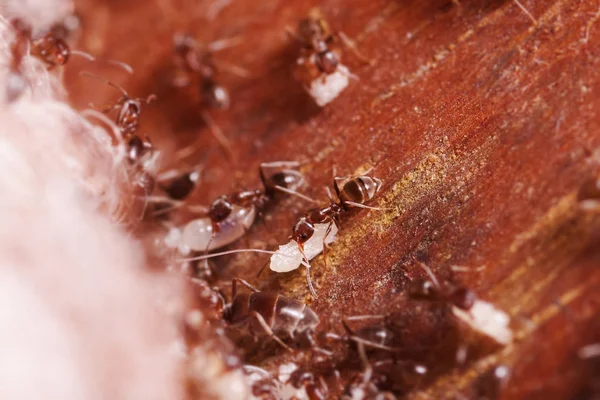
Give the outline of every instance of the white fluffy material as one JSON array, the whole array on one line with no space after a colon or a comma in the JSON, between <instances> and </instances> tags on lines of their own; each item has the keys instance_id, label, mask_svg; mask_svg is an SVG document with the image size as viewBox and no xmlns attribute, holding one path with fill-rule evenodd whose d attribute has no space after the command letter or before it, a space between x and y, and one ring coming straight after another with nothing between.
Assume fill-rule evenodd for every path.
<instances>
[{"instance_id":1,"label":"white fluffy material","mask_svg":"<svg viewBox=\"0 0 600 400\"><path fill-rule=\"evenodd\" d=\"M25 21L34 27L36 33L47 29L56 22L61 20L68 15L73 13L74 7L72 0L0 0L0 14L7 18L18 18Z\"/></svg>"},{"instance_id":2,"label":"white fluffy material","mask_svg":"<svg viewBox=\"0 0 600 400\"><path fill-rule=\"evenodd\" d=\"M169 292L165 285L180 286L162 274L152 273L146 268L143 249L118 223L121 192L126 182L122 164L105 131L88 123L76 112L60 101L45 69L29 57L25 69L30 88L17 102L7 104L0 98L0 230L0 389L0 399L141 399L182 399L180 361L168 352L176 333L173 322L157 305L157 293ZM0 23L0 66L8 65L7 24L3 19ZM39 0L34 14L26 14L35 18L52 15L58 2ZM27 6L37 2L16 0L3 4L5 8ZM2 68L0 88L5 88L6 70Z\"/></svg>"}]
</instances>

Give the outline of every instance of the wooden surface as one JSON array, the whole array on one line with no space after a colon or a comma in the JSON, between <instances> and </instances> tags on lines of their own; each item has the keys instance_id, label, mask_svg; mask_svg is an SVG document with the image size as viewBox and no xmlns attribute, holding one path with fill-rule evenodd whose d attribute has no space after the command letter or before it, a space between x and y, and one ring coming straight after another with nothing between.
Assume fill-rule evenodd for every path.
<instances>
[{"instance_id":1,"label":"wooden surface","mask_svg":"<svg viewBox=\"0 0 600 400\"><path fill-rule=\"evenodd\" d=\"M323 187L331 183L334 167L340 177L369 169L385 183L372 205L391 209L382 212L354 211L343 218L341 231L324 268L322 256L312 262L319 298L315 302L309 297L303 272L255 276L267 259L257 255L222 258L214 262L222 282L236 276L309 303L321 318L320 329L341 332L340 321L343 316L397 312L400 316L409 303L404 291L408 275L423 276L414 259L426 262L440 279L464 283L512 316L517 336L515 344L433 377L422 389L411 392L409 398L470 398L478 375L492 365L504 362L514 371L502 399L570 399L583 390L591 378L591 363L577 358L577 350L583 345L600 341L600 215L579 211L575 195L580 185L597 171L600 160L600 3L596 0L520 0L536 20L535 24L514 1L461 0L459 4L441 0L335 0L318 3L299 0L236 0L211 21L204 16L211 2L185 0L121 1L77 1L84 26L77 46L101 58L122 60L136 68L132 77L112 67L74 59L67 71L71 100L82 109L88 102L101 103L117 96L113 90L76 74L84 68L119 82L134 95L156 94L159 100L145 110L141 128L166 155L165 169L174 150L193 143L197 150L187 163L205 160L205 175L193 201L203 204L238 187L259 187L257 165L263 161L298 160L309 184L303 191L326 202ZM359 78L335 102L320 110L292 78L291 69L299 48L283 32L316 5L320 6L333 28L355 38L361 51L375 62L367 66L346 53L344 61ZM219 62L237 64L251 72L249 79L221 72L221 82L231 91L231 109L210 113L234 145L235 160L228 162L202 122L194 92L171 87L173 33L186 30L203 42L240 35L243 42L214 56ZM309 206L293 198L278 203L237 247L273 248L287 240L292 224ZM272 366L291 356L276 349L248 355L250 361ZM451 273L451 265L469 266L472 271Z\"/></svg>"}]
</instances>

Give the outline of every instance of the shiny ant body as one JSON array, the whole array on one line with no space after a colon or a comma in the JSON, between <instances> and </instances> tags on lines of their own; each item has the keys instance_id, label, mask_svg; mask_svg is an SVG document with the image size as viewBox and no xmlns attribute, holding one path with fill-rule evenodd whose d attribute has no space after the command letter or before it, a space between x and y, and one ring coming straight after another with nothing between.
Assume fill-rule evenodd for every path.
<instances>
[{"instance_id":1,"label":"shiny ant body","mask_svg":"<svg viewBox=\"0 0 600 400\"><path fill-rule=\"evenodd\" d=\"M239 67L233 66L228 66L219 62L219 68L213 58L213 53L228 47L236 45L238 42L237 38L224 39L213 42L206 46L202 46L191 36L187 34L177 34L174 38L174 50L176 57L176 64L180 75L175 82L177 86L186 86L193 80L197 80L199 92L203 103L210 108L225 109L229 107L230 99L228 91L217 81L217 77L219 69L227 69L233 73L244 77L248 76L248 72Z\"/></svg>"},{"instance_id":2,"label":"shiny ant body","mask_svg":"<svg viewBox=\"0 0 600 400\"><path fill-rule=\"evenodd\" d=\"M323 74L331 74L337 71L341 63L342 49L340 43L351 49L355 56L364 62L369 62L356 48L355 44L342 32L334 32L330 29L329 25L318 8L313 8L309 13L307 17L299 21L296 31L287 28L288 35L298 41L302 44L302 51L297 63L297 67L295 73L296 78L306 86Z\"/></svg>"},{"instance_id":3,"label":"shiny ant body","mask_svg":"<svg viewBox=\"0 0 600 400\"><path fill-rule=\"evenodd\" d=\"M367 206L366 203L372 200L381 187L382 183L379 179L364 174L353 178L334 178L333 185L338 199L337 203L329 193L330 204L324 207L311 210L295 224L292 230L291 240L296 243L300 253L306 264L310 261L305 252L305 245L313 236L317 229L317 225L323 224L327 226L322 241L322 250L324 253L326 264L326 245L328 238L333 226L339 227L339 220L342 213L346 212L351 208L362 208L379 210L376 208ZM313 296L317 297L312 284L309 271L307 271L307 279L309 288ZM270 269L274 269L272 264Z\"/></svg>"},{"instance_id":4,"label":"shiny ant body","mask_svg":"<svg viewBox=\"0 0 600 400\"><path fill-rule=\"evenodd\" d=\"M189 222L183 229L181 245L188 250L207 252L227 245L242 237L253 223L257 215L275 199L277 192L282 192L295 195L306 200L312 200L295 191L303 182L303 177L299 172L290 168L299 166L294 162L261 163L259 172L263 186L262 189L240 191L219 197L213 201L209 208L206 216ZM276 172L267 175L267 170L275 168Z\"/></svg>"},{"instance_id":5,"label":"shiny ant body","mask_svg":"<svg viewBox=\"0 0 600 400\"><path fill-rule=\"evenodd\" d=\"M232 296L231 303L224 306L223 318L229 325L236 326L246 325L252 335L266 334L287 350L292 349L282 341L281 337L288 337L292 339L306 339L312 342L312 334L319 322L319 318L306 304L279 294L261 292L244 280L235 277L232 282ZM251 293L238 293L238 283L249 289Z\"/></svg>"},{"instance_id":6,"label":"shiny ant body","mask_svg":"<svg viewBox=\"0 0 600 400\"><path fill-rule=\"evenodd\" d=\"M330 204L322 208L310 210L293 228L292 233L292 238L298 245L302 252L304 244L310 239L314 233L315 229L315 224L327 224L330 226L333 224L339 225L339 221L340 215L351 207L366 208L372 209L364 204L372 200L381 187L382 183L379 179L365 175L361 175L349 180L342 178L334 178L334 189L339 200L336 203L330 196ZM340 190L339 182L344 182Z\"/></svg>"}]
</instances>

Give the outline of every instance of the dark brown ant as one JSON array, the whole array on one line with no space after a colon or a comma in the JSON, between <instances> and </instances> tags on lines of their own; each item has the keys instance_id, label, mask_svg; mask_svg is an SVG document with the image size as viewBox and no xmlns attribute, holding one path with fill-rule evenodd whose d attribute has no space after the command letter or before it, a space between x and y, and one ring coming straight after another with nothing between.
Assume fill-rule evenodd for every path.
<instances>
[{"instance_id":1,"label":"dark brown ant","mask_svg":"<svg viewBox=\"0 0 600 400\"><path fill-rule=\"evenodd\" d=\"M379 210L378 208L370 207L365 205L368 201L372 200L381 187L382 183L379 179L364 174L350 179L335 177L333 183L334 188L339 201L335 202L329 193L330 204L320 209L312 209L293 226L291 239L297 243L299 249L302 254L305 261L309 263L308 259L304 253L304 244L315 234L315 224L328 224L323 240L323 250L326 264L326 240L334 224L339 228L339 219L341 214L347 211L352 207L371 209ZM307 278L309 281L309 287L313 288L308 273ZM313 289L311 289L312 294L316 297ZM340 182L343 183L340 190Z\"/></svg>"},{"instance_id":2,"label":"dark brown ant","mask_svg":"<svg viewBox=\"0 0 600 400\"><path fill-rule=\"evenodd\" d=\"M70 28L60 24L54 26L45 34L38 38L33 38L30 26L19 19L12 19L11 24L17 32L18 40L27 41L30 45L30 53L37 58L46 64L49 70L65 65L74 54L93 60L93 57L86 53L75 50L71 50L66 40L67 37L70 32Z\"/></svg>"},{"instance_id":3,"label":"dark brown ant","mask_svg":"<svg viewBox=\"0 0 600 400\"><path fill-rule=\"evenodd\" d=\"M115 122L123 137L123 139L127 141L132 138L139 128L139 121L142 110L142 103L147 105L156 100L156 97L153 93L145 98L134 98L130 97L126 90L122 87L102 77L84 71L79 74L85 76L103 81L103 82L122 93L122 96L114 103L106 105L100 109L102 113L107 114L113 111L118 110ZM131 146L138 150L143 150L146 145L139 140L135 139L136 143Z\"/></svg>"},{"instance_id":4,"label":"dark brown ant","mask_svg":"<svg viewBox=\"0 0 600 400\"><path fill-rule=\"evenodd\" d=\"M205 251L209 251L212 240L214 236L219 234L221 226L232 214L235 208L248 209L253 209L259 212L264 209L267 205L273 201L277 192L282 192L295 195L308 201L314 201L294 190L303 182L302 175L297 171L289 169L282 170L268 176L264 173L266 168L281 168L298 167L299 164L295 162L274 162L272 163L262 163L259 167L259 173L263 188L236 192L232 194L220 196L210 204L208 215L212 226L211 242L210 240Z\"/></svg>"},{"instance_id":5,"label":"dark brown ant","mask_svg":"<svg viewBox=\"0 0 600 400\"><path fill-rule=\"evenodd\" d=\"M222 85L217 82L217 68L213 59L212 53L217 50L224 48L231 45L235 42L232 38L214 42L202 50L199 44L191 35L179 34L174 37L174 48L176 57L176 61L181 77L175 82L180 86L186 86L193 76L199 80L199 92L204 104L212 108L224 109L229 107L230 100L228 91ZM237 73L242 74L241 70L231 69Z\"/></svg>"},{"instance_id":6,"label":"dark brown ant","mask_svg":"<svg viewBox=\"0 0 600 400\"><path fill-rule=\"evenodd\" d=\"M297 39L303 46L301 55L299 59L295 73L296 78L301 82L307 85L317 78L322 74L330 74L336 71L341 62L342 51L340 43L352 50L356 57L365 62L370 62L357 49L354 43L342 31L332 32L320 9L314 8L309 11L307 18L301 19L298 24L296 32L287 27L288 34L293 38Z\"/></svg>"},{"instance_id":7,"label":"dark brown ant","mask_svg":"<svg viewBox=\"0 0 600 400\"><path fill-rule=\"evenodd\" d=\"M291 351L290 347L284 343L280 335L293 339L297 339L301 336L310 341L313 333L319 322L318 316L305 304L279 294L261 292L244 280L235 277L232 282L232 302L224 307L223 319L230 325L246 325L252 335L266 334L286 349ZM238 293L238 283L250 289L252 293Z\"/></svg>"},{"instance_id":8,"label":"dark brown ant","mask_svg":"<svg viewBox=\"0 0 600 400\"><path fill-rule=\"evenodd\" d=\"M197 169L193 169L182 174L178 176L165 185L161 185L161 188L166 192L170 199L177 200L183 200L189 196L191 192L195 189L199 181L201 176L201 172Z\"/></svg>"},{"instance_id":9,"label":"dark brown ant","mask_svg":"<svg viewBox=\"0 0 600 400\"><path fill-rule=\"evenodd\" d=\"M215 109L227 109L230 104L230 97L227 89L217 81L218 69L213 57L214 52L238 43L235 38L216 41L202 48L198 42L191 36L186 34L177 34L174 38L174 50L176 57L175 61L178 68L178 76L175 80L175 84L180 87L187 86L192 82L197 86L201 101L207 107ZM214 136L225 151L229 158L233 157L230 142L207 112L202 110L202 117ZM246 77L248 73L239 67L229 66L228 70L238 75ZM224 69L226 65L219 63L220 69Z\"/></svg>"},{"instance_id":10,"label":"dark brown ant","mask_svg":"<svg viewBox=\"0 0 600 400\"><path fill-rule=\"evenodd\" d=\"M472 290L465 287L457 287L447 284L442 286L428 266L421 262L417 263L428 275L431 280L417 280L412 283L408 293L410 297L417 300L425 300L446 303L467 311L471 309L477 300L477 296Z\"/></svg>"}]
</instances>

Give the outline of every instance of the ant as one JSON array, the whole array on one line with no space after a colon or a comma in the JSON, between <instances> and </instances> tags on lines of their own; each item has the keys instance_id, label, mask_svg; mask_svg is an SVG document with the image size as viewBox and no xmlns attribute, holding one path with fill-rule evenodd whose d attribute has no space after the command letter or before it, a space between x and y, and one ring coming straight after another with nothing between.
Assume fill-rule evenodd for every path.
<instances>
[{"instance_id":1,"label":"ant","mask_svg":"<svg viewBox=\"0 0 600 400\"><path fill-rule=\"evenodd\" d=\"M31 27L20 19L13 19L10 23L17 33L17 41L29 43L30 47L29 51L32 55L39 59L47 65L48 70L52 70L58 66L63 66L68 62L71 56L76 54L85 58L93 60L94 58L87 53L75 50L71 50L66 41L66 37L70 30L66 25L56 25L48 32L44 35L36 39L32 37Z\"/></svg>"},{"instance_id":2,"label":"ant","mask_svg":"<svg viewBox=\"0 0 600 400\"><path fill-rule=\"evenodd\" d=\"M100 80L115 89L121 92L122 96L115 102L102 107L101 112L107 114L115 110L118 110L115 123L122 135L124 140L132 139L139 127L139 121L142 110L142 104L149 104L157 99L153 93L145 98L132 98L124 88L106 79L83 70L80 75L89 77ZM134 147L138 150L142 150L148 145L140 144L138 140Z\"/></svg>"},{"instance_id":3,"label":"ant","mask_svg":"<svg viewBox=\"0 0 600 400\"><path fill-rule=\"evenodd\" d=\"M339 227L340 216L351 208L361 208L379 210L379 208L371 207L364 204L372 200L382 185L382 180L364 174L353 178L347 178L334 177L333 184L338 200L336 203L328 189L328 196L331 203L327 206L311 210L295 224L292 230L291 242L284 246L280 246L277 253L282 254L290 251L289 245L294 242L301 259L307 264L313 258L323 251L326 265L326 246L332 239L330 234L334 235ZM277 254L271 258L271 269L277 272L286 272L297 268L301 263L294 263L290 260L277 258ZM316 299L316 294L312 285L310 274L307 273L308 286L312 294ZM311 238L321 236L322 244L309 242ZM310 252L305 251L310 244ZM332 231L335 225L335 232Z\"/></svg>"},{"instance_id":4,"label":"ant","mask_svg":"<svg viewBox=\"0 0 600 400\"><path fill-rule=\"evenodd\" d=\"M117 115L114 123L118 129L119 139L125 144L127 157L131 164L139 163L145 156L154 152L154 147L147 136L143 139L136 134L139 127L139 121L142 110L142 104L149 104L156 99L156 95L152 94L145 98L131 98L124 88L102 77L83 71L80 75L90 77L101 81L113 88L121 92L122 96L113 104L109 104L101 108L102 114L107 114L113 111L117 110Z\"/></svg>"},{"instance_id":5,"label":"ant","mask_svg":"<svg viewBox=\"0 0 600 400\"><path fill-rule=\"evenodd\" d=\"M200 45L194 38L187 34L177 34L174 38L174 50L176 57L175 61L178 68L178 76L175 80L175 85L181 87L189 85L190 81L195 78L197 80L198 90L203 104L210 108L217 109L227 109L230 104L230 97L226 88L217 81L218 68L213 58L213 52L238 44L235 38L216 41L201 49ZM203 111L202 116L204 120L221 146L226 150L227 154L231 157L231 144L207 112ZM240 76L247 77L248 73L241 68L229 65L228 70ZM220 67L226 67L221 62Z\"/></svg>"},{"instance_id":6,"label":"ant","mask_svg":"<svg viewBox=\"0 0 600 400\"><path fill-rule=\"evenodd\" d=\"M210 107L220 109L225 109L229 107L230 99L228 91L216 81L217 72L217 68L212 57L212 52L228 45L226 41L220 41L210 45L206 50L202 51L198 42L192 36L185 34L177 34L174 38L174 51L176 55L176 61L179 71L182 76L175 81L178 86L186 86L190 81L192 76L199 78L199 92L204 103Z\"/></svg>"},{"instance_id":7,"label":"ant","mask_svg":"<svg viewBox=\"0 0 600 400\"><path fill-rule=\"evenodd\" d=\"M308 17L300 20L295 32L289 26L286 30L289 36L302 44L301 54L297 61L294 73L296 79L302 83L320 106L327 104L335 98L348 84L348 76L354 77L341 62L342 52L341 44L350 49L357 58L366 63L371 62L359 52L354 43L342 31L332 32L320 9L314 8L309 11ZM330 81L324 78L322 83L317 80L323 76L338 77ZM320 86L327 86L329 90L325 87L321 88Z\"/></svg>"},{"instance_id":8,"label":"ant","mask_svg":"<svg viewBox=\"0 0 600 400\"><path fill-rule=\"evenodd\" d=\"M227 245L244 235L253 223L258 213L273 202L278 192L292 194L308 201L313 200L295 191L303 182L303 176L297 171L289 168L298 167L299 163L279 161L281 162L262 163L259 168L259 174L263 185L263 189L241 191L219 197L213 201L209 208L206 216L189 222L183 230L181 243L187 250L202 251L207 252ZM266 170L276 168L277 172L267 175Z\"/></svg>"},{"instance_id":9,"label":"ant","mask_svg":"<svg viewBox=\"0 0 600 400\"><path fill-rule=\"evenodd\" d=\"M279 335L287 336L291 339L302 337L312 343L312 335L319 322L319 318L313 310L303 303L288 297L275 293L269 293L261 292L246 281L236 277L232 281L232 296L231 303L223 305L223 319L232 326L246 325L254 337L262 332L266 334L288 351L293 350L284 342ZM238 283L249 289L252 293L238 293Z\"/></svg>"}]
</instances>

